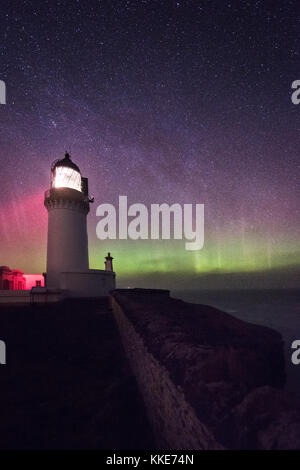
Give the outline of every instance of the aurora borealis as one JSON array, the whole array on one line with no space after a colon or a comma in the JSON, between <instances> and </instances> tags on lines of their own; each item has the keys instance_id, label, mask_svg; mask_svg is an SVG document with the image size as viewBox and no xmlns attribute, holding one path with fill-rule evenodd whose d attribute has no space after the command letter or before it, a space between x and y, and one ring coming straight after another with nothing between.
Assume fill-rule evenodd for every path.
<instances>
[{"instance_id":1,"label":"aurora borealis","mask_svg":"<svg viewBox=\"0 0 300 470\"><path fill-rule=\"evenodd\" d=\"M194 287L205 277L206 286L237 286L296 287L300 270L299 163L300 107L291 103L291 82L300 78L298 41L300 9L297 2L231 1L225 2L193 0L85 1L5 1L1 3L0 79L6 82L8 104L0 106L0 151L1 173L0 212L0 264L21 269L28 273L45 271L47 214L43 206L43 193L49 186L51 163L68 151L89 181L90 194L96 198L88 218L91 268L102 268L107 251L112 252L119 285L171 286ZM102 203L117 204L119 195L127 195L129 203L205 204L205 245L200 252L187 252L181 241L112 240L100 241L96 238L96 207Z\"/></svg>"}]
</instances>

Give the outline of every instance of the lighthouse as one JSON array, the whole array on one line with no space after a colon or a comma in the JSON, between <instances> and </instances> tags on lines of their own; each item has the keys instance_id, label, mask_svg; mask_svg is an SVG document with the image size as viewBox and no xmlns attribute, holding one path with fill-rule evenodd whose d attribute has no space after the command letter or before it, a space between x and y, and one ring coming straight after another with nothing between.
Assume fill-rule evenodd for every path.
<instances>
[{"instance_id":1,"label":"lighthouse","mask_svg":"<svg viewBox=\"0 0 300 470\"><path fill-rule=\"evenodd\" d=\"M85 272L89 270L88 247L87 224L87 216L89 209L90 200L88 196L88 183L86 178L82 178L79 168L71 159L67 152L64 158L53 163L51 169L51 175L50 188L45 194L45 206L48 212L47 268L47 287L52 288L56 288L60 286L60 272Z\"/></svg>"},{"instance_id":2,"label":"lighthouse","mask_svg":"<svg viewBox=\"0 0 300 470\"><path fill-rule=\"evenodd\" d=\"M79 168L72 160L67 152L63 159L54 161L51 168L50 188L45 193L44 204L48 212L47 264L46 285L47 289L61 289L66 296L89 297L95 297L108 295L109 291L115 287L115 274L112 270L89 270L87 216L90 210L90 205L94 200L88 196L88 179L82 176Z\"/></svg>"}]
</instances>

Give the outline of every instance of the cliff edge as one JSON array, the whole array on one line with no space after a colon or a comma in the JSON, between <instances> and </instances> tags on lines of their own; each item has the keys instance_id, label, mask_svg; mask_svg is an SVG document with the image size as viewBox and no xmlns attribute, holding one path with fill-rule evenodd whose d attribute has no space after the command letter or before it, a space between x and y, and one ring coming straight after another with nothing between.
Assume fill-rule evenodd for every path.
<instances>
[{"instance_id":1,"label":"cliff edge","mask_svg":"<svg viewBox=\"0 0 300 470\"><path fill-rule=\"evenodd\" d=\"M299 404L283 390L285 380L283 345L281 335L274 330L242 321L213 307L188 303L169 297L169 291L145 289L114 290L111 299L112 307L126 353L144 399L159 448L188 449L300 449L300 421Z\"/></svg>"}]
</instances>

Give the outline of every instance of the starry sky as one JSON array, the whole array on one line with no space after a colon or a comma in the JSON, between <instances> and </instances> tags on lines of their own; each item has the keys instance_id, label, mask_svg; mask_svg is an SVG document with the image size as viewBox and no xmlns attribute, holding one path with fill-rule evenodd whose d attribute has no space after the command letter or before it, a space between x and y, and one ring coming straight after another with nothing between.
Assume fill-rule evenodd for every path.
<instances>
[{"instance_id":1,"label":"starry sky","mask_svg":"<svg viewBox=\"0 0 300 470\"><path fill-rule=\"evenodd\" d=\"M299 154L300 107L291 103L291 83L300 78L299 55L300 4L296 1L275 1L119 0L43 0L2 0L1 5L0 32L0 79L6 82L8 104L0 106L0 264L21 269L28 273L45 271L46 251L47 213L43 206L43 193L49 186L51 163L68 151L89 181L90 192L95 198L88 220L91 268L102 268L106 252L111 251L120 286L135 286L189 288L296 287L300 275ZM202 251L187 252L182 241L121 240L101 241L96 238L96 207L103 202L117 204L119 195L127 195L129 203L205 203L205 243Z\"/></svg>"}]
</instances>

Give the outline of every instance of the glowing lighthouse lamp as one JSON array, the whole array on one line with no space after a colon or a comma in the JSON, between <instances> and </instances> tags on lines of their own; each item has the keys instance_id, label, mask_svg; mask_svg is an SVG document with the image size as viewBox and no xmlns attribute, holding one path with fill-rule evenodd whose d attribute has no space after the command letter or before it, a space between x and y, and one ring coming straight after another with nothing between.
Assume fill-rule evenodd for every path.
<instances>
[{"instance_id":1,"label":"glowing lighthouse lamp","mask_svg":"<svg viewBox=\"0 0 300 470\"><path fill-rule=\"evenodd\" d=\"M94 202L88 195L88 179L81 176L80 168L71 160L70 154L66 153L64 158L53 163L51 169L51 180L50 189L45 192L44 204L48 212L47 268L46 285L47 289L62 289L67 296L95 297L107 295L109 291L115 287L115 273L111 270L89 270L87 223L87 215L90 209L90 203Z\"/></svg>"},{"instance_id":2,"label":"glowing lighthouse lamp","mask_svg":"<svg viewBox=\"0 0 300 470\"><path fill-rule=\"evenodd\" d=\"M69 156L66 152L65 158L63 164L69 166L61 166L61 162L59 163L55 163L52 173L52 187L59 188L64 188L62 187L71 188L81 192L82 191L81 176L79 169L76 169L75 166L70 166L72 162L71 161Z\"/></svg>"}]
</instances>

